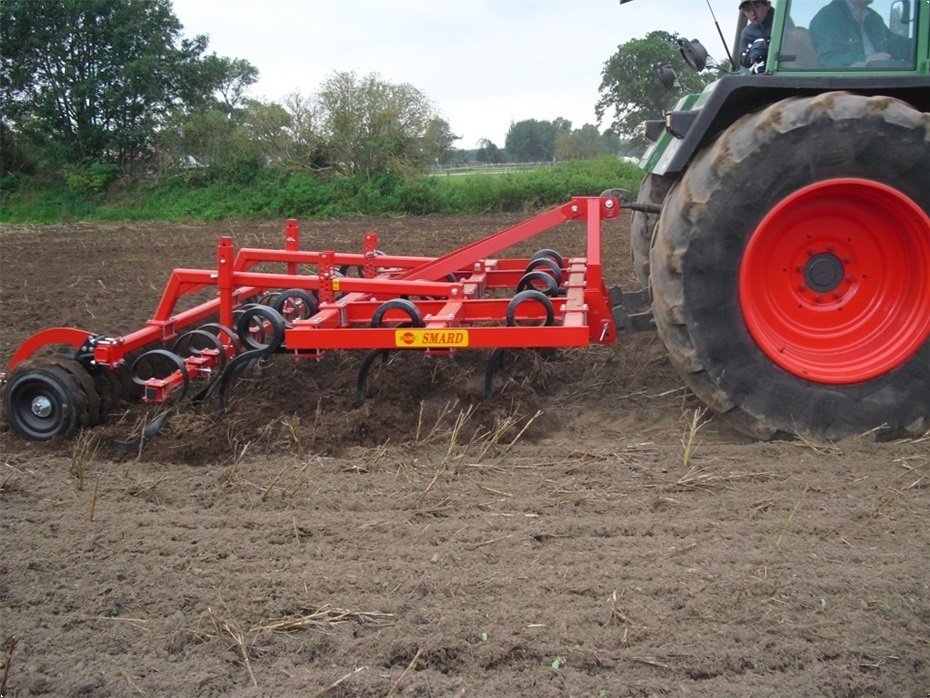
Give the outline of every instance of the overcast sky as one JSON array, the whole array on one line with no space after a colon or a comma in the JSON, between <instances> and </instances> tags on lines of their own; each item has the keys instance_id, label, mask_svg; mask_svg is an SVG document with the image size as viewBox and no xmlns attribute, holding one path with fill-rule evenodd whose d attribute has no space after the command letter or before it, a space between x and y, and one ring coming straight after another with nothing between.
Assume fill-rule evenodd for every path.
<instances>
[{"instance_id":1,"label":"overcast sky","mask_svg":"<svg viewBox=\"0 0 930 698\"><path fill-rule=\"evenodd\" d=\"M427 96L460 139L455 146L470 149L483 137L503 148L509 124L526 119L551 120L563 116L577 128L597 121L594 112L603 65L616 51L618 45L658 28L702 41L712 57L726 56L706 0L637 0L623 5L613 0L171 0L186 37L206 33L210 39L208 51L225 57L246 59L260 71L260 80L248 93L257 99L279 101L294 91L311 96L331 73L353 71L360 76L375 72L386 82L411 84ZM728 45L732 44L738 15L738 0L710 0Z\"/></svg>"}]
</instances>

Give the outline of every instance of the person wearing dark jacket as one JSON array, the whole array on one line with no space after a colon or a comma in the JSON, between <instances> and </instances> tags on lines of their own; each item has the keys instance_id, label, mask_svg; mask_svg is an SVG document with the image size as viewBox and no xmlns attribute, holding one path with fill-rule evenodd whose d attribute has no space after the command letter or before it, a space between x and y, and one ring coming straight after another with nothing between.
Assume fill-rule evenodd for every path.
<instances>
[{"instance_id":1,"label":"person wearing dark jacket","mask_svg":"<svg viewBox=\"0 0 930 698\"><path fill-rule=\"evenodd\" d=\"M741 50L739 60L741 66L749 69L753 74L764 72L765 66L772 29L774 14L771 10L770 0L742 0L739 5L740 11L747 17L748 23L741 33L740 38L740 44Z\"/></svg>"},{"instance_id":2,"label":"person wearing dark jacket","mask_svg":"<svg viewBox=\"0 0 930 698\"><path fill-rule=\"evenodd\" d=\"M820 9L809 24L810 34L821 65L825 67L858 67L892 65L891 61L899 61L911 58L912 46L909 40L890 31L879 14L868 7L872 0L833 0L829 4Z\"/></svg>"}]
</instances>

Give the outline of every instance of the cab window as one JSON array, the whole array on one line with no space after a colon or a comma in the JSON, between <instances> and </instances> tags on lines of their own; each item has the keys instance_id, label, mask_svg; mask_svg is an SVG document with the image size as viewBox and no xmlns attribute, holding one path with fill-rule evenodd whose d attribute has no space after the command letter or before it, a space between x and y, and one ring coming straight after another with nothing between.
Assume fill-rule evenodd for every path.
<instances>
[{"instance_id":1,"label":"cab window","mask_svg":"<svg viewBox=\"0 0 930 698\"><path fill-rule=\"evenodd\" d=\"M916 16L921 4L914 0L795 0L789 4L789 17L784 26L784 34L779 53L779 70L891 70L914 69L916 64Z\"/></svg>"}]
</instances>

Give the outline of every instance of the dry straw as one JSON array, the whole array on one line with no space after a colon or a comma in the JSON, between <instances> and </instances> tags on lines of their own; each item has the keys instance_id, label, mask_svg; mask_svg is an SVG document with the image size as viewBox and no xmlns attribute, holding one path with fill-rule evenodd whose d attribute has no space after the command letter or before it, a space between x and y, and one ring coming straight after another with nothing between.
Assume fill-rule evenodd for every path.
<instances>
[{"instance_id":1,"label":"dry straw","mask_svg":"<svg viewBox=\"0 0 930 698\"><path fill-rule=\"evenodd\" d=\"M312 609L303 615L295 616L289 616L254 627L250 631L261 631L284 632L306 629L312 629L328 633L334 626L349 622L353 622L363 625L391 625L394 621L394 614L374 611L356 611L338 608L331 608L327 604L316 609Z\"/></svg>"}]
</instances>

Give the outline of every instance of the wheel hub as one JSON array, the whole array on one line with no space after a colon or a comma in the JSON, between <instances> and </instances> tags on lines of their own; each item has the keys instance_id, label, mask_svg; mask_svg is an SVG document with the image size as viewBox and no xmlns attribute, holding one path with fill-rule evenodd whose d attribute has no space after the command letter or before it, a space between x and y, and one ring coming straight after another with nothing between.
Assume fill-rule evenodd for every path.
<instances>
[{"instance_id":1,"label":"wheel hub","mask_svg":"<svg viewBox=\"0 0 930 698\"><path fill-rule=\"evenodd\" d=\"M844 277L845 271L842 261L832 253L828 252L814 255L805 266L804 273L805 284L816 293L828 293L838 288Z\"/></svg>"},{"instance_id":2,"label":"wheel hub","mask_svg":"<svg viewBox=\"0 0 930 698\"><path fill-rule=\"evenodd\" d=\"M33 397L30 408L33 415L43 419L47 418L53 413L53 405L50 399L43 395Z\"/></svg>"},{"instance_id":3,"label":"wheel hub","mask_svg":"<svg viewBox=\"0 0 930 698\"><path fill-rule=\"evenodd\" d=\"M869 179L841 178L812 183L785 197L769 211L752 234L741 261L739 284L740 304L746 326L757 345L775 365L803 379L828 384L852 384L885 375L908 360L930 335L930 216L898 189Z\"/></svg>"}]
</instances>

